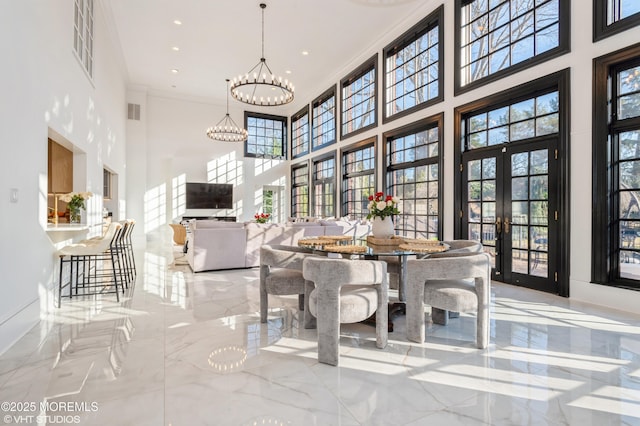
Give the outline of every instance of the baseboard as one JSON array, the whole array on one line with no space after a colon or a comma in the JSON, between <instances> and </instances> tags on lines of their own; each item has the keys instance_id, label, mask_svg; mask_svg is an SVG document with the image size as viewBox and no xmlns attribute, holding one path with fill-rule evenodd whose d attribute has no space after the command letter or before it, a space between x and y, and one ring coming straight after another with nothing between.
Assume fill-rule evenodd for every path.
<instances>
[{"instance_id":1,"label":"baseboard","mask_svg":"<svg viewBox=\"0 0 640 426\"><path fill-rule=\"evenodd\" d=\"M590 283L576 280L572 280L570 290L570 299L578 301L606 307L626 312L637 313L640 305L640 291L628 290L620 288Z\"/></svg>"},{"instance_id":2,"label":"baseboard","mask_svg":"<svg viewBox=\"0 0 640 426\"><path fill-rule=\"evenodd\" d=\"M21 338L40 321L40 300L36 299L24 307L0 324L0 355L2 354Z\"/></svg>"}]
</instances>

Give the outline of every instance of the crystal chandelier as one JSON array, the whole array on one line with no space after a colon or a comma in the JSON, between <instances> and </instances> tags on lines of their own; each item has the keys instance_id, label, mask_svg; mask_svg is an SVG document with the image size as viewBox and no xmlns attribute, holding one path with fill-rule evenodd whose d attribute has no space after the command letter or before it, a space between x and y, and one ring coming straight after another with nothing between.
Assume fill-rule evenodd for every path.
<instances>
[{"instance_id":1,"label":"crystal chandelier","mask_svg":"<svg viewBox=\"0 0 640 426\"><path fill-rule=\"evenodd\" d=\"M226 142L243 142L247 140L248 136L247 130L238 126L229 115L229 92L227 89L227 94L226 115L214 127L209 127L206 131L207 136L211 139L214 140ZM228 89L230 79L226 79Z\"/></svg>"},{"instance_id":2,"label":"crystal chandelier","mask_svg":"<svg viewBox=\"0 0 640 426\"><path fill-rule=\"evenodd\" d=\"M267 64L264 53L264 10L267 4L261 3L260 7L262 10L262 55L259 62L247 73L243 76L241 75L233 79L231 86L231 93L234 98L239 101L247 104L259 106L278 106L290 103L294 98L294 87L292 83L286 79L283 81L282 77L276 77Z\"/></svg>"}]
</instances>

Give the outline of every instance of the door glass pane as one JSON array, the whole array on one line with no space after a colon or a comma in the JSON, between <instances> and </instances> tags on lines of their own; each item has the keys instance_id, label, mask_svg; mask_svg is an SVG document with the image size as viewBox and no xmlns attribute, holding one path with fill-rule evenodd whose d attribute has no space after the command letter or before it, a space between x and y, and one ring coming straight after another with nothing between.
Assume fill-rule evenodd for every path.
<instances>
[{"instance_id":1,"label":"door glass pane","mask_svg":"<svg viewBox=\"0 0 640 426\"><path fill-rule=\"evenodd\" d=\"M497 159L493 158L482 159L482 175L483 179L495 179L496 175L496 160Z\"/></svg>"},{"instance_id":2,"label":"door glass pane","mask_svg":"<svg viewBox=\"0 0 640 426\"><path fill-rule=\"evenodd\" d=\"M479 181L474 181L472 182L468 182L468 201L477 201L481 200L482 191L481 188L482 183Z\"/></svg>"},{"instance_id":3,"label":"door glass pane","mask_svg":"<svg viewBox=\"0 0 640 426\"><path fill-rule=\"evenodd\" d=\"M544 200L548 199L548 180L547 176L534 176L530 178L530 183L531 187L530 192L530 198L538 200Z\"/></svg>"},{"instance_id":4,"label":"door glass pane","mask_svg":"<svg viewBox=\"0 0 640 426\"><path fill-rule=\"evenodd\" d=\"M537 201L535 202L530 202L530 223L534 225L548 225L548 201Z\"/></svg>"},{"instance_id":5,"label":"door glass pane","mask_svg":"<svg viewBox=\"0 0 640 426\"><path fill-rule=\"evenodd\" d=\"M474 160L468 162L468 179L469 181L474 180L479 180L481 177L481 160Z\"/></svg>"},{"instance_id":6,"label":"door glass pane","mask_svg":"<svg viewBox=\"0 0 640 426\"><path fill-rule=\"evenodd\" d=\"M494 180L490 180L482 182L482 200L485 201L495 201L496 199L496 184Z\"/></svg>"},{"instance_id":7,"label":"door glass pane","mask_svg":"<svg viewBox=\"0 0 640 426\"><path fill-rule=\"evenodd\" d=\"M533 174L548 174L548 150L540 150L531 152L530 173Z\"/></svg>"},{"instance_id":8,"label":"door glass pane","mask_svg":"<svg viewBox=\"0 0 640 426\"><path fill-rule=\"evenodd\" d=\"M525 200L524 202L512 202L512 213L513 223L522 224L528 222L528 204Z\"/></svg>"},{"instance_id":9,"label":"door glass pane","mask_svg":"<svg viewBox=\"0 0 640 426\"><path fill-rule=\"evenodd\" d=\"M526 176L528 173L528 153L520 153L512 155L512 170L511 172L512 176Z\"/></svg>"},{"instance_id":10,"label":"door glass pane","mask_svg":"<svg viewBox=\"0 0 640 426\"><path fill-rule=\"evenodd\" d=\"M528 250L521 250L513 249L512 252L512 271L516 273L524 274L528 274Z\"/></svg>"},{"instance_id":11,"label":"door glass pane","mask_svg":"<svg viewBox=\"0 0 640 426\"><path fill-rule=\"evenodd\" d=\"M524 200L528 199L528 180L527 176L522 178L516 178L512 179L512 200Z\"/></svg>"},{"instance_id":12,"label":"door glass pane","mask_svg":"<svg viewBox=\"0 0 640 426\"><path fill-rule=\"evenodd\" d=\"M528 244L529 240L528 235L528 226L514 225L511 228L511 235L512 247L515 248L527 249L529 248Z\"/></svg>"}]
</instances>

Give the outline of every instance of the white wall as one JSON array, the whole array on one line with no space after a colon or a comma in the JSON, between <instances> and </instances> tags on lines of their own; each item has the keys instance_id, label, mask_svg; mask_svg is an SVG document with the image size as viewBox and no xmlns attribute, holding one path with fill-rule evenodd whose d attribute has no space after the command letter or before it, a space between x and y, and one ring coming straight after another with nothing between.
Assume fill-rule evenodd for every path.
<instances>
[{"instance_id":1,"label":"white wall","mask_svg":"<svg viewBox=\"0 0 640 426\"><path fill-rule=\"evenodd\" d=\"M74 180L74 190L87 190L102 194L102 164L107 161L112 170L120 175L120 195L125 195L125 86L120 57L112 43L98 2L96 2L94 74L93 83L89 80L73 53L73 0L59 0L52 2L23 0L0 2L0 49L5 57L0 71L3 99L0 105L0 127L2 131L2 148L0 174L0 231L4 241L0 249L0 270L2 274L2 296L0 300L0 353L23 334L53 307L53 286L57 285L56 276L57 262L56 247L79 236L75 235L58 235L52 240L46 231L47 157L47 136L53 135L73 144L79 153L75 155L78 169L82 170ZM98 196L89 199L86 217L89 224L101 221L102 198ZM10 188L18 188L19 199L16 204L9 201Z\"/></svg>"}]
</instances>

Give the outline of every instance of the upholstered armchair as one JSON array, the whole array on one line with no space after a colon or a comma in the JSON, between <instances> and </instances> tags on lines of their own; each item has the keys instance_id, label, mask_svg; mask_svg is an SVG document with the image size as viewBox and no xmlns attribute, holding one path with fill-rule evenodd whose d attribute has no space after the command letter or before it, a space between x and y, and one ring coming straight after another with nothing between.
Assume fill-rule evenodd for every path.
<instances>
[{"instance_id":1,"label":"upholstered armchair","mask_svg":"<svg viewBox=\"0 0 640 426\"><path fill-rule=\"evenodd\" d=\"M383 261L321 258L307 257L303 263L303 275L306 280L305 304L309 307L305 310L305 326L313 325L309 319L312 315L317 320L318 340L318 361L332 365L339 365L339 344L340 324L360 322L376 313L376 347L381 348L386 347L388 336L388 286L386 265Z\"/></svg>"},{"instance_id":2,"label":"upholstered armchair","mask_svg":"<svg viewBox=\"0 0 640 426\"><path fill-rule=\"evenodd\" d=\"M292 295L297 294L299 297L299 309L304 310L304 301L305 281L302 274L302 268L303 260L308 256L312 255L312 251L300 247L280 245L263 245L260 249L260 318L262 323L266 323L268 314L268 295Z\"/></svg>"},{"instance_id":3,"label":"upholstered armchair","mask_svg":"<svg viewBox=\"0 0 640 426\"><path fill-rule=\"evenodd\" d=\"M450 241L443 241L443 243L448 245L450 249L445 252L430 254L429 257L452 257L474 253L479 253L483 251L483 247L480 242L471 240L452 240ZM396 256L381 256L378 260L384 260L387 264L387 269L389 276L389 287L393 289L399 289L400 261ZM400 300L405 301L405 295L399 294ZM440 315L447 315L443 311Z\"/></svg>"},{"instance_id":4,"label":"upholstered armchair","mask_svg":"<svg viewBox=\"0 0 640 426\"><path fill-rule=\"evenodd\" d=\"M477 347L481 349L486 348L489 342L490 310L490 259L487 253L478 253L465 256L408 260L407 299L406 310L407 332L408 339L422 344L425 339L425 323L424 304L447 311L465 312L477 311L476 342Z\"/></svg>"}]
</instances>

